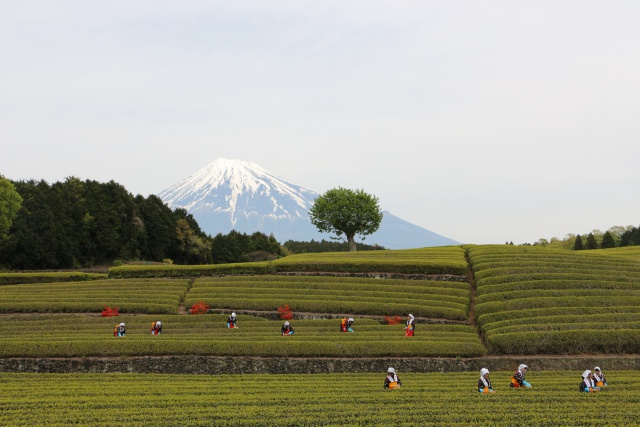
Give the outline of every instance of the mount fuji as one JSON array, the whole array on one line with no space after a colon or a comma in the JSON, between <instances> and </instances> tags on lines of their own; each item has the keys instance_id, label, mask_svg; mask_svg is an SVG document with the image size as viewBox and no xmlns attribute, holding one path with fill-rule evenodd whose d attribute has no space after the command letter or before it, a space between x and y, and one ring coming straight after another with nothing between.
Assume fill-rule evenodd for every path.
<instances>
[{"instance_id":1,"label":"mount fuji","mask_svg":"<svg viewBox=\"0 0 640 427\"><path fill-rule=\"evenodd\" d=\"M333 235L325 233L320 233L310 221L308 211L319 194L315 192L290 183L251 162L219 158L198 171L183 181L160 192L158 196L172 209L181 208L192 214L204 232L213 236L219 233L226 234L233 230L243 233L251 234L257 231L267 234L272 234L281 244L288 240L303 241L328 239ZM457 244L454 240L442 236L398 218L387 211L383 211L383 219L378 231L366 237L366 244L377 244L389 249L402 249L432 246L441 246Z\"/></svg>"}]
</instances>

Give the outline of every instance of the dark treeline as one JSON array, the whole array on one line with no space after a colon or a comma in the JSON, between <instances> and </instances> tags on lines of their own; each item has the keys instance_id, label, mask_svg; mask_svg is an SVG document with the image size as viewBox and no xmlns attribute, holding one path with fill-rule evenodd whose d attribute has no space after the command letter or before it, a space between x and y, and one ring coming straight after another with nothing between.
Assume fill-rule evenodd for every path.
<instances>
[{"instance_id":1,"label":"dark treeline","mask_svg":"<svg viewBox=\"0 0 640 427\"><path fill-rule=\"evenodd\" d=\"M633 227L623 233L621 237L620 246L640 246L640 226L638 227Z\"/></svg>"},{"instance_id":2,"label":"dark treeline","mask_svg":"<svg viewBox=\"0 0 640 427\"><path fill-rule=\"evenodd\" d=\"M573 247L574 250L606 249L610 248L632 246L636 246L640 245L640 228L632 227L621 233L619 240L619 244L617 244L616 240L613 236L610 231L606 231L598 243L598 240L593 233L589 233L583 241L582 236L578 235L575 240Z\"/></svg>"},{"instance_id":3,"label":"dark treeline","mask_svg":"<svg viewBox=\"0 0 640 427\"><path fill-rule=\"evenodd\" d=\"M292 254L326 252L339 252L343 251L346 252L350 250L348 242L334 242L323 240L318 242L313 240L309 242L304 242L289 240L284 243L285 248ZM360 243L356 243L357 251L366 250L385 250L384 246L374 245L368 245Z\"/></svg>"},{"instance_id":4,"label":"dark treeline","mask_svg":"<svg viewBox=\"0 0 640 427\"><path fill-rule=\"evenodd\" d=\"M267 237L264 233L258 232L249 235L232 230L228 235L217 234L213 239L212 250L213 263L224 263L266 261L272 260L284 255L282 248L273 235Z\"/></svg>"},{"instance_id":5,"label":"dark treeline","mask_svg":"<svg viewBox=\"0 0 640 427\"><path fill-rule=\"evenodd\" d=\"M109 264L116 260L135 260L162 261L168 259L181 264L197 264L211 262L211 238L202 232L194 218L183 209L172 210L156 196L134 196L122 186L114 182L103 183L71 177L51 185L44 181L26 181L12 182L23 199L21 208L14 219L7 238L0 242L0 267L22 270L45 269L64 269L88 267Z\"/></svg>"}]
</instances>

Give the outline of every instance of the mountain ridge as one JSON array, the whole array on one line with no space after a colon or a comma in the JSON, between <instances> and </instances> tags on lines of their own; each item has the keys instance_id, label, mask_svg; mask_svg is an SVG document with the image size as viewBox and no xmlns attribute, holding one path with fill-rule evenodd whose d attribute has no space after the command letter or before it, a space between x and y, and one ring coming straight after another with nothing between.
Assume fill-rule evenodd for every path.
<instances>
[{"instance_id":1,"label":"mountain ridge","mask_svg":"<svg viewBox=\"0 0 640 427\"><path fill-rule=\"evenodd\" d=\"M210 163L182 181L160 192L158 196L171 208L183 208L193 215L203 231L211 235L226 234L232 230L250 234L257 231L273 235L282 243L288 240L303 241L328 239L334 235L319 232L309 219L308 211L320 194L291 183L266 170L252 162L219 158ZM383 211L383 219L378 231L362 239L368 244L377 244L390 249L402 249L431 246L443 246L459 243L453 240L398 218L387 211Z\"/></svg>"}]
</instances>

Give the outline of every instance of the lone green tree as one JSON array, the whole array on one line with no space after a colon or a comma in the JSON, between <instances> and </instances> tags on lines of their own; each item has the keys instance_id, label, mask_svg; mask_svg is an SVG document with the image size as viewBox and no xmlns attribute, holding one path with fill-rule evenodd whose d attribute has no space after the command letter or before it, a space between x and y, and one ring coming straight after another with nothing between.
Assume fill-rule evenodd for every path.
<instances>
[{"instance_id":1,"label":"lone green tree","mask_svg":"<svg viewBox=\"0 0 640 427\"><path fill-rule=\"evenodd\" d=\"M15 188L12 182L0 175L0 241L7 235L12 224L12 222L22 205L22 198Z\"/></svg>"},{"instance_id":2,"label":"lone green tree","mask_svg":"<svg viewBox=\"0 0 640 427\"><path fill-rule=\"evenodd\" d=\"M337 237L332 238L338 240L344 234L348 242L350 251L356 251L357 249L354 238L356 234L362 237L373 233L379 228L383 215L380 209L378 198L361 190L352 190L339 187L330 190L318 197L309 211L311 222L322 232L335 233Z\"/></svg>"}]
</instances>

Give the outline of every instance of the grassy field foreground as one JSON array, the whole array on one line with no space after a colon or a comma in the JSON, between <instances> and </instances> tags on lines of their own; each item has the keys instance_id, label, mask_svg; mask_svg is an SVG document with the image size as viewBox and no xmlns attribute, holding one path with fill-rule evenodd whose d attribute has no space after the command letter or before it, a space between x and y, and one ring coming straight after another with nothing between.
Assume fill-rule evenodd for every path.
<instances>
[{"instance_id":1,"label":"grassy field foreground","mask_svg":"<svg viewBox=\"0 0 640 427\"><path fill-rule=\"evenodd\" d=\"M483 395L474 390L479 375L475 372L459 373L399 373L403 386L401 390L387 391L382 388L385 374L257 375L222 376L109 374L0 374L0 426L72 426L241 426L417 426L527 425L532 426L633 426L640 425L640 373L627 371L607 371L609 387L601 393L579 393L580 372L531 371L526 377L535 387L529 390L508 389L510 371L492 373L495 395Z\"/></svg>"}]
</instances>

